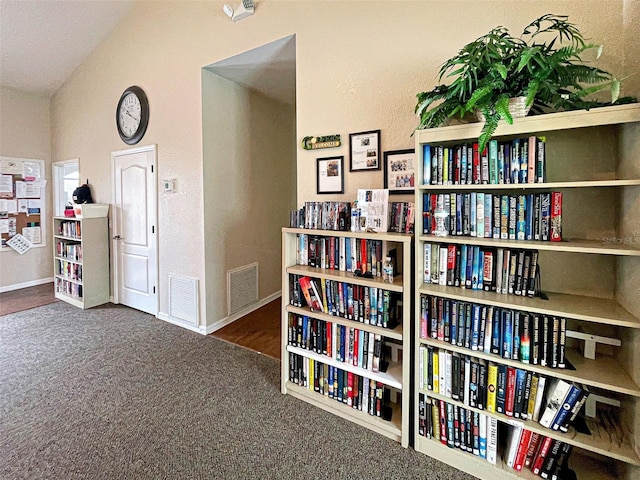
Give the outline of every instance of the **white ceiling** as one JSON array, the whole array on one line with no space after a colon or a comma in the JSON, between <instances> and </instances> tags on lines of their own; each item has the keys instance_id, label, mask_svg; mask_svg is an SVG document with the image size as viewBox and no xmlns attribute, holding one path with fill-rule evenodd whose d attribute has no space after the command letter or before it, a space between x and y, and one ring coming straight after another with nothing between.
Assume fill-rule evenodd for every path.
<instances>
[{"instance_id":1,"label":"white ceiling","mask_svg":"<svg viewBox=\"0 0 640 480\"><path fill-rule=\"evenodd\" d=\"M84 60L129 12L137 0L0 0L0 84L24 92L51 97ZM208 66L210 70L232 81L289 104L295 104L295 41L290 37ZM259 6L255 13L259 16Z\"/></svg>"},{"instance_id":2,"label":"white ceiling","mask_svg":"<svg viewBox=\"0 0 640 480\"><path fill-rule=\"evenodd\" d=\"M49 96L53 95L89 54L127 14L136 1L130 0L0 0L0 84L25 92Z\"/></svg>"}]
</instances>

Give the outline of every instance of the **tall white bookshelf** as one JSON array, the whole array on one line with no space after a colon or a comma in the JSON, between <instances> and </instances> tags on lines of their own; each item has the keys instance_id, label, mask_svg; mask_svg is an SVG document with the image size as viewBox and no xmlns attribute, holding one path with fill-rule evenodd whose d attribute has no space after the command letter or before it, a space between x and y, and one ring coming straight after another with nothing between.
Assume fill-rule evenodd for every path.
<instances>
[{"instance_id":1,"label":"tall white bookshelf","mask_svg":"<svg viewBox=\"0 0 640 480\"><path fill-rule=\"evenodd\" d=\"M54 275L55 297L82 309L86 309L109 302L110 297L108 228L107 217L90 218L54 217L53 235Z\"/></svg>"},{"instance_id":2,"label":"tall white bookshelf","mask_svg":"<svg viewBox=\"0 0 640 480\"><path fill-rule=\"evenodd\" d=\"M540 191L559 191L563 193L562 242L519 241L461 236L438 237L422 233L422 226L416 221L415 263L414 349L434 347L583 384L603 392L603 398L620 402L620 408L612 408L618 418L616 431L603 429L590 435L576 432L572 427L565 433L549 430L532 421L520 422L501 414L482 411L502 425L523 424L525 428L573 445L569 465L581 479L640 478L640 275L640 105L623 105L514 119L513 125L501 123L493 138L502 141L531 136L546 137L546 179L544 183L520 184L441 185L423 184L416 189L415 203L418 212L423 211L425 194L476 192L525 194ZM555 369L508 360L495 355L472 351L431 338L421 338L419 327L422 295L568 318L569 330L619 339L620 346L598 345L595 359L585 358L582 353L586 348L582 340L568 339L567 359L576 369ZM538 249L542 289L548 296L547 300L424 283L424 248L428 244L464 244L501 248ZM419 435L419 395L465 407L462 403L420 387L419 357L414 358L415 385L414 412L415 449L482 479L537 478L530 470L514 471L499 458L496 466L474 455L442 444L437 440ZM419 179L424 179L423 146L453 146L477 141L482 125L477 123L416 131L415 135ZM499 446L504 447L504 439L499 438Z\"/></svg>"},{"instance_id":3,"label":"tall white bookshelf","mask_svg":"<svg viewBox=\"0 0 640 480\"><path fill-rule=\"evenodd\" d=\"M410 339L412 298L411 275L412 262L411 258L413 235L393 233L363 233L295 228L282 228L282 248L282 298L281 391L313 405L399 442L405 447L409 446L410 427L410 393L411 343ZM398 301L398 325L390 329L319 311L312 311L302 299L302 307L290 304L293 276L308 276L321 285L323 280L367 288L389 291ZM361 331L365 334L381 335L383 342L389 339L389 368L384 372L378 372L342 361L331 356L320 354L292 344L289 337L290 323L301 316L333 324L334 328L341 326ZM396 275L393 283L385 283L379 275L369 278L355 276L351 271L310 266L300 261L300 236L330 238L335 240L355 238L358 242L370 240L382 241L383 258L389 250L395 249L397 256ZM307 386L291 381L292 360L294 356L306 363L310 359L323 365L331 366L358 376L366 381L380 382L390 393L391 420L387 420L358 409L329 397L326 390L322 393L315 392L313 381Z\"/></svg>"}]
</instances>

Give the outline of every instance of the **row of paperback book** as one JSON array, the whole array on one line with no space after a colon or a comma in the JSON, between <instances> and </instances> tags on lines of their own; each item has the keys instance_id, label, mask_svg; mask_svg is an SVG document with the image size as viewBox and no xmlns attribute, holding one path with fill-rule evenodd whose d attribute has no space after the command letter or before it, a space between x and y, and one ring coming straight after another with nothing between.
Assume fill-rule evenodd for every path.
<instances>
[{"instance_id":1,"label":"row of paperback book","mask_svg":"<svg viewBox=\"0 0 640 480\"><path fill-rule=\"evenodd\" d=\"M341 231L349 231L350 227L351 206L350 202L331 201L319 202L305 202L302 208L290 212L290 227L297 228L315 229Z\"/></svg>"},{"instance_id":2,"label":"row of paperback book","mask_svg":"<svg viewBox=\"0 0 640 480\"><path fill-rule=\"evenodd\" d=\"M385 420L392 420L392 410L390 406L390 390L381 382L358 375L294 353L289 352L289 381L344 404L373 416L380 417Z\"/></svg>"},{"instance_id":3,"label":"row of paperback book","mask_svg":"<svg viewBox=\"0 0 640 480\"><path fill-rule=\"evenodd\" d=\"M63 258L74 261L82 261L82 245L78 243L72 242L56 242L56 255Z\"/></svg>"},{"instance_id":4,"label":"row of paperback book","mask_svg":"<svg viewBox=\"0 0 640 480\"><path fill-rule=\"evenodd\" d=\"M288 344L321 354L339 362L345 363L374 372L386 371L388 364L384 359L383 338L380 334L376 334L358 329L301 315L289 314L288 325Z\"/></svg>"},{"instance_id":5,"label":"row of paperback book","mask_svg":"<svg viewBox=\"0 0 640 480\"><path fill-rule=\"evenodd\" d=\"M546 153L544 137L530 136L526 138L517 138L510 141L490 140L486 148L481 152L477 142L449 146L435 145L423 145L423 185L504 184L543 183L546 179Z\"/></svg>"},{"instance_id":6,"label":"row of paperback book","mask_svg":"<svg viewBox=\"0 0 640 480\"><path fill-rule=\"evenodd\" d=\"M290 274L290 304L299 307L303 306L303 298L310 310L385 328L396 328L399 316L397 310L398 294L382 288L362 286L333 280L313 278L294 274Z\"/></svg>"},{"instance_id":7,"label":"row of paperback book","mask_svg":"<svg viewBox=\"0 0 640 480\"><path fill-rule=\"evenodd\" d=\"M289 227L299 228L340 231L364 231L368 222L362 220L370 213L370 209L365 208L365 201L358 207L359 203L353 205L349 202L328 201L324 202L305 202L304 206L297 210L290 211ZM415 204L411 202L390 202L384 204L384 217L389 216L384 227L389 232L405 233L410 234L414 233L415 217ZM352 222L355 229L352 229Z\"/></svg>"},{"instance_id":8,"label":"row of paperback book","mask_svg":"<svg viewBox=\"0 0 640 480\"><path fill-rule=\"evenodd\" d=\"M436 284L446 286L452 286L475 290L481 290L506 294L534 297L538 291L539 277L538 250L533 250L498 248L460 244L451 244L425 243L423 264L424 268L423 283L428 284Z\"/></svg>"},{"instance_id":9,"label":"row of paperback book","mask_svg":"<svg viewBox=\"0 0 640 480\"><path fill-rule=\"evenodd\" d=\"M56 275L60 275L70 279L78 281L82 281L82 265L77 263L63 260L57 260L55 271Z\"/></svg>"},{"instance_id":10,"label":"row of paperback book","mask_svg":"<svg viewBox=\"0 0 640 480\"><path fill-rule=\"evenodd\" d=\"M486 460L493 465L497 464L500 452L502 452L502 459L507 466L517 471L528 469L534 474L549 480L562 480L568 470L568 460L572 450L571 445L518 426L500 424L496 418L419 393L419 408L418 435L438 441L450 448L456 448ZM505 438L504 449L499 443L499 438Z\"/></svg>"},{"instance_id":11,"label":"row of paperback book","mask_svg":"<svg viewBox=\"0 0 640 480\"><path fill-rule=\"evenodd\" d=\"M81 222L75 221L61 221L58 227L57 234L62 236L74 238L79 239L81 238Z\"/></svg>"},{"instance_id":12,"label":"row of paperback book","mask_svg":"<svg viewBox=\"0 0 640 480\"><path fill-rule=\"evenodd\" d=\"M384 261L383 252L383 241L351 237L338 237L302 234L297 234L296 264L319 268L353 272L358 270L364 274L369 273L375 277L382 276L382 265Z\"/></svg>"},{"instance_id":13,"label":"row of paperback book","mask_svg":"<svg viewBox=\"0 0 640 480\"><path fill-rule=\"evenodd\" d=\"M414 234L415 214L415 204L412 202L389 202L389 218L388 231L391 232Z\"/></svg>"},{"instance_id":14,"label":"row of paperback book","mask_svg":"<svg viewBox=\"0 0 640 480\"><path fill-rule=\"evenodd\" d=\"M563 317L533 313L511 309L426 295L421 295L420 330L420 337L424 339L433 338L460 347L495 355L505 359L517 360L523 363L558 368L566 368L566 339L567 319Z\"/></svg>"},{"instance_id":15,"label":"row of paperback book","mask_svg":"<svg viewBox=\"0 0 640 480\"><path fill-rule=\"evenodd\" d=\"M444 234L438 229L437 211L448 215L442 225L447 235L509 240L562 241L562 209L563 199L562 192L552 192L512 195L478 192L433 194L427 193L423 194L423 234Z\"/></svg>"},{"instance_id":16,"label":"row of paperback book","mask_svg":"<svg viewBox=\"0 0 640 480\"><path fill-rule=\"evenodd\" d=\"M79 298L83 298L83 289L82 285L66 280L59 278L55 278L55 291L72 297Z\"/></svg>"},{"instance_id":17,"label":"row of paperback book","mask_svg":"<svg viewBox=\"0 0 640 480\"><path fill-rule=\"evenodd\" d=\"M524 420L532 420L547 428L567 432L569 427L576 419L589 394L587 387L529 371L492 362L430 346L421 346L419 351L420 371L420 388L434 392L460 402L467 406Z\"/></svg>"}]
</instances>

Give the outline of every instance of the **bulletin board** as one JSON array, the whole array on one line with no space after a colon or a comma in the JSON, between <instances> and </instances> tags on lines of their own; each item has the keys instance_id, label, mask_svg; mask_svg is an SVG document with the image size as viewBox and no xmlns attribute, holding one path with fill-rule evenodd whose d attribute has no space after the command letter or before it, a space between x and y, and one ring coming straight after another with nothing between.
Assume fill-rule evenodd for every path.
<instances>
[{"instance_id":1,"label":"bulletin board","mask_svg":"<svg viewBox=\"0 0 640 480\"><path fill-rule=\"evenodd\" d=\"M20 234L36 247L46 245L45 229L46 215L46 189L45 164L43 160L8 157L0 156L0 251L14 251L6 244L15 234Z\"/></svg>"}]
</instances>

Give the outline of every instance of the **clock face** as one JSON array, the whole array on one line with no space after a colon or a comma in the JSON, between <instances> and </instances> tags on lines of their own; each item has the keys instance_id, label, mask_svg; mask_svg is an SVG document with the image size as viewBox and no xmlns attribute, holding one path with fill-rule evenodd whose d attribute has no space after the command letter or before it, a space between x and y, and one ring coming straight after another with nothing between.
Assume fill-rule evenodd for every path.
<instances>
[{"instance_id":1,"label":"clock face","mask_svg":"<svg viewBox=\"0 0 640 480\"><path fill-rule=\"evenodd\" d=\"M146 130L149 118L149 109L148 102L143 90L138 87L132 86L125 90L118 103L116 114L116 122L119 134L122 140L128 144L136 144L141 140Z\"/></svg>"}]
</instances>

